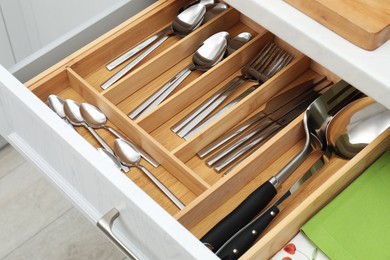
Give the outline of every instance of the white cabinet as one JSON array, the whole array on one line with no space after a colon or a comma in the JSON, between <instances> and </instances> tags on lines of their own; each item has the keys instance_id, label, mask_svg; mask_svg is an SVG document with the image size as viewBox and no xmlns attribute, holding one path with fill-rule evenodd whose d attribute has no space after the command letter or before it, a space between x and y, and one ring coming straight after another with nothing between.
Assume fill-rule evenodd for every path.
<instances>
[{"instance_id":1,"label":"white cabinet","mask_svg":"<svg viewBox=\"0 0 390 260\"><path fill-rule=\"evenodd\" d=\"M288 160L271 144L250 158L245 166L239 166L234 174L210 184L194 173L186 163L209 136L202 135L170 150L150 136L154 125L167 119L169 108L188 105L178 98L187 90L187 96L196 96L201 89L201 82L220 84L210 71L199 77L195 83L196 89L190 87L179 93L159 111L161 117L153 116L137 122L132 121L118 108L123 94L131 95L127 85L134 76L133 84L140 86L147 81L147 77L158 76L163 65L178 70L175 58L185 61L193 52L198 40L212 30L225 26L244 26L240 21L245 21L260 31L256 39L246 46L245 51L233 56L219 68L215 67L213 73L224 75L223 69L240 72L238 68L257 51L256 45L274 37L233 9L228 10L224 17L211 22L188 38L172 40L171 46L146 62L143 68L135 71L110 91L102 91L98 85L108 73L102 64L114 56L113 52L125 50L124 42L137 41L136 36L141 38L168 24L180 3L173 0L157 1L152 8L133 18L126 24L109 33L58 64L43 75L44 79L33 78L31 84L40 85L35 90L44 97L53 92L69 91L80 92L94 102L99 102L114 120L122 126L121 130L138 144L149 150L168 172L180 180L173 184L187 183L187 187L179 186L178 190L183 190L192 196L184 210L170 214L118 170L100 159L99 155L93 147L53 113L45 104L4 69L0 69L0 133L22 153L32 160L79 208L93 222L97 222L108 212L115 208L120 214L113 226L113 232L133 254L142 259L218 259L187 229L195 228L202 229L206 222L207 214L230 201L230 197L235 197L234 192L245 186L247 193L253 178L257 178L259 167L268 168L267 162L261 165L262 155L277 168L279 160ZM387 93L389 84L384 88L388 76L376 73L360 64L356 65L353 54L362 53L360 59L365 60L383 52L376 66L382 65L389 53L387 46L377 52L364 53L327 31L328 42L316 31L323 32L323 28L281 0L251 0L245 1L227 0L231 5L316 61L323 64L339 76L349 80L363 91L390 107L389 101L378 94L382 91ZM377 149L369 148L367 161L359 156L348 162L339 162L342 167L336 168L337 172L355 174L387 147L390 138L382 135L383 146ZM290 146L299 144L301 121L295 120L288 129L276 138L275 144L279 148L288 142ZM295 63L282 75L293 80L295 72L304 73L311 60L297 51ZM255 247L247 257L270 253ZM251 97L245 100L248 109L256 104L256 98ZM375 81L381 84L369 89L365 83ZM281 246L281 240L276 243L270 238L269 247ZM344 66L333 67L334 58ZM152 25L144 27L140 20ZM142 69L148 72L146 76L141 73ZM281 229L280 233L293 232ZM274 80L274 87L281 80ZM297 139L290 142L290 135ZM162 25L160 19L167 19ZM161 141L166 136L160 135ZM331 181L338 181L335 176ZM310 214L304 212L306 218ZM333 44L333 48L326 47Z\"/></svg>"},{"instance_id":2,"label":"white cabinet","mask_svg":"<svg viewBox=\"0 0 390 260\"><path fill-rule=\"evenodd\" d=\"M0 8L0 62L4 67L8 68L15 64L15 60L13 55L13 51L8 37L8 32L6 27L4 21L2 13Z\"/></svg>"}]
</instances>

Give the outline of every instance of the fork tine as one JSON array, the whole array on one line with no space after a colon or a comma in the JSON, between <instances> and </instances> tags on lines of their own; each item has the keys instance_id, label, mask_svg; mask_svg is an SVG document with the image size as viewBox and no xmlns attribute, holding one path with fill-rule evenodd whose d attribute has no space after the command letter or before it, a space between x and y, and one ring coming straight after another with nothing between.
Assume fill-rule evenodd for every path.
<instances>
[{"instance_id":1,"label":"fork tine","mask_svg":"<svg viewBox=\"0 0 390 260\"><path fill-rule=\"evenodd\" d=\"M264 56L265 58L272 49L273 49L275 44L271 42L268 42L265 47L248 63L248 67L252 67L259 63L260 62L264 60Z\"/></svg>"},{"instance_id":2,"label":"fork tine","mask_svg":"<svg viewBox=\"0 0 390 260\"><path fill-rule=\"evenodd\" d=\"M263 58L263 59L260 63L255 65L256 66L252 66L253 69L259 72L260 71L265 70L269 65L275 58L279 54L280 50L275 44L273 49L269 52L267 56Z\"/></svg>"},{"instance_id":3,"label":"fork tine","mask_svg":"<svg viewBox=\"0 0 390 260\"><path fill-rule=\"evenodd\" d=\"M285 52L282 58L277 61L269 70L267 74L268 78L272 77L273 76L278 72L285 67L291 62L293 58L289 53Z\"/></svg>"}]
</instances>

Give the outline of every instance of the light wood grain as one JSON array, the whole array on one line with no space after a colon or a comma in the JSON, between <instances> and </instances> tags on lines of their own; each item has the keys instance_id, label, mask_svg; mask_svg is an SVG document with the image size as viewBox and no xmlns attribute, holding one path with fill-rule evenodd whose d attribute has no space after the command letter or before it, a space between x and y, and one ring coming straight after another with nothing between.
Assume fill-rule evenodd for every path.
<instances>
[{"instance_id":1,"label":"light wood grain","mask_svg":"<svg viewBox=\"0 0 390 260\"><path fill-rule=\"evenodd\" d=\"M374 50L390 39L390 0L378 0L374 1L370 0L315 0L311 1L299 0L284 0L287 2L343 37L360 47L369 50Z\"/></svg>"}]
</instances>

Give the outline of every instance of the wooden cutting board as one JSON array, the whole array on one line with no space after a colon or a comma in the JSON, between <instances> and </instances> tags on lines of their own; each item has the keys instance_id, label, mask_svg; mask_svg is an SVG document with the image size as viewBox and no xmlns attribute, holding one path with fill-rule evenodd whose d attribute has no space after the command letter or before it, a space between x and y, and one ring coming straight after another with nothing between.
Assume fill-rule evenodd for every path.
<instances>
[{"instance_id":1,"label":"wooden cutting board","mask_svg":"<svg viewBox=\"0 0 390 260\"><path fill-rule=\"evenodd\" d=\"M374 50L390 39L390 0L285 0L285 1L338 34L358 46L368 50Z\"/></svg>"}]
</instances>

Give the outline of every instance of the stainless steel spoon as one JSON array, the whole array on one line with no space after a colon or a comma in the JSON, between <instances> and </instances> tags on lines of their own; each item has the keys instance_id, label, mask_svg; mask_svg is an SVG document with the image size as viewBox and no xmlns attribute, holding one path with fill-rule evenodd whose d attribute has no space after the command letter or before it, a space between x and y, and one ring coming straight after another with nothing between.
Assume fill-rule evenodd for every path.
<instances>
[{"instance_id":1,"label":"stainless steel spoon","mask_svg":"<svg viewBox=\"0 0 390 260\"><path fill-rule=\"evenodd\" d=\"M148 169L143 166L139 164L141 159L139 151L122 139L116 139L114 142L114 149L115 153L122 163L122 164L126 165L130 167L136 167L143 171L155 184L162 192L168 196L171 200L179 209L183 209L185 206L171 191L152 174Z\"/></svg>"},{"instance_id":2,"label":"stainless steel spoon","mask_svg":"<svg viewBox=\"0 0 390 260\"><path fill-rule=\"evenodd\" d=\"M107 123L107 118L105 114L97 107L91 104L87 103L81 103L80 108L79 106L81 116L82 116L85 121L90 127L95 128L102 128L107 130L117 137L121 139L126 140L130 143L128 144L131 145L135 146L135 145L113 128L105 124ZM141 156L155 167L159 167L159 163L151 157L151 156L141 149L137 147L141 154Z\"/></svg>"},{"instance_id":3,"label":"stainless steel spoon","mask_svg":"<svg viewBox=\"0 0 390 260\"><path fill-rule=\"evenodd\" d=\"M101 89L106 89L109 87L121 78L129 71L145 58L148 55L170 37L176 35L183 37L187 35L196 29L200 26L203 20L204 16L206 12L206 7L202 4L197 4L188 8L179 14L173 22L171 26L167 31L164 36L146 50L135 59L127 65L120 70L110 78L101 85Z\"/></svg>"},{"instance_id":4,"label":"stainless steel spoon","mask_svg":"<svg viewBox=\"0 0 390 260\"><path fill-rule=\"evenodd\" d=\"M170 25L151 36L134 47L111 62L106 65L106 68L111 71L130 58L147 47L170 30ZM227 5L221 3L215 4L215 0L197 0L191 2L180 9L179 13L180 13L192 6L196 4L203 4L207 8L213 6L211 9L206 12L205 17L202 23L206 22L218 14L227 9Z\"/></svg>"},{"instance_id":5,"label":"stainless steel spoon","mask_svg":"<svg viewBox=\"0 0 390 260\"><path fill-rule=\"evenodd\" d=\"M385 106L373 101L369 96L355 101L344 108L336 114L329 124L326 132L326 136L328 144L328 151L327 156L330 157L329 153L333 152L340 157L347 159L351 159L390 126L390 111Z\"/></svg>"},{"instance_id":6,"label":"stainless steel spoon","mask_svg":"<svg viewBox=\"0 0 390 260\"><path fill-rule=\"evenodd\" d=\"M172 127L171 130L176 133L181 130L187 132L204 119L211 113L213 112L218 105L218 103L214 102L218 97L222 95L230 85L226 86L218 91L190 113ZM228 42L226 55L228 56L251 40L252 36L249 32L244 32L234 37Z\"/></svg>"},{"instance_id":7,"label":"stainless steel spoon","mask_svg":"<svg viewBox=\"0 0 390 260\"><path fill-rule=\"evenodd\" d=\"M134 110L128 115L132 119L136 119L144 115L155 108L168 96L172 93L175 89L192 71L197 70L202 71L206 71L211 68L217 64L223 59L227 46L229 35L227 32L219 32L207 38L193 55L192 59L192 63L187 66L170 80L151 96L142 103Z\"/></svg>"},{"instance_id":8,"label":"stainless steel spoon","mask_svg":"<svg viewBox=\"0 0 390 260\"><path fill-rule=\"evenodd\" d=\"M66 117L64 110L64 100L53 94L48 96L48 104L51 109L61 118L66 122L73 128L74 128L72 124L70 123Z\"/></svg>"},{"instance_id":9,"label":"stainless steel spoon","mask_svg":"<svg viewBox=\"0 0 390 260\"><path fill-rule=\"evenodd\" d=\"M95 130L86 123L80 112L80 105L76 102L74 100L67 99L64 103L64 110L66 117L72 125L77 126L81 126L85 127L100 144L106 150L113 155L114 155L114 153L110 146L101 138ZM120 167L126 172L130 171L129 170L128 167L124 166Z\"/></svg>"},{"instance_id":10,"label":"stainless steel spoon","mask_svg":"<svg viewBox=\"0 0 390 260\"><path fill-rule=\"evenodd\" d=\"M122 169L122 166L118 158L105 149L103 148L97 148L97 150L103 157L104 158L114 166L120 170Z\"/></svg>"}]
</instances>

